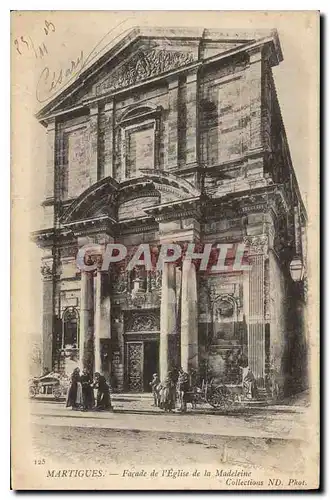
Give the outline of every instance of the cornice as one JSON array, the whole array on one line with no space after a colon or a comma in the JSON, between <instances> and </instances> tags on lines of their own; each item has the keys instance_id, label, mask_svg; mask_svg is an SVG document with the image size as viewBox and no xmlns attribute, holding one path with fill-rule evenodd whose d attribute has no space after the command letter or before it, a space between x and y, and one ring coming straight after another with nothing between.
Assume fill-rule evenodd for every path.
<instances>
[{"instance_id":1,"label":"cornice","mask_svg":"<svg viewBox=\"0 0 330 500\"><path fill-rule=\"evenodd\" d=\"M196 198L185 199L173 202L166 203L144 209L146 213L152 215L157 222L167 221L182 218L192 217L198 220L200 219L202 214L201 211L202 204L201 201L201 197L194 197Z\"/></svg>"},{"instance_id":2,"label":"cornice","mask_svg":"<svg viewBox=\"0 0 330 500\"><path fill-rule=\"evenodd\" d=\"M104 232L113 235L115 231L116 224L116 220L106 215L102 216L88 219L71 222L63 225L66 229L70 229L70 230L76 237L84 235L91 235L100 232Z\"/></svg>"},{"instance_id":3,"label":"cornice","mask_svg":"<svg viewBox=\"0 0 330 500\"><path fill-rule=\"evenodd\" d=\"M152 231L158 231L159 227L155 220L151 217L138 217L140 218L128 219L121 221L117 224L116 231L116 235L120 236L120 235L136 233L142 233Z\"/></svg>"}]
</instances>

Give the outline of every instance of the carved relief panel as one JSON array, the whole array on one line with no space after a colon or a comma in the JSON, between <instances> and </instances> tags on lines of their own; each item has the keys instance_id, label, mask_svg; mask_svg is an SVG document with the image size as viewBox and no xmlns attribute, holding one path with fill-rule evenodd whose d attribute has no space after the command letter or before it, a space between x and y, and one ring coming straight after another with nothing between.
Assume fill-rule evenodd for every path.
<instances>
[{"instance_id":1,"label":"carved relief panel","mask_svg":"<svg viewBox=\"0 0 330 500\"><path fill-rule=\"evenodd\" d=\"M111 278L112 288L112 294L116 295L122 307L133 309L137 307L158 307L160 303L161 283L161 272L157 271L146 271L143 269L136 268L131 271L126 271L128 260L113 267Z\"/></svg>"},{"instance_id":2,"label":"carved relief panel","mask_svg":"<svg viewBox=\"0 0 330 500\"><path fill-rule=\"evenodd\" d=\"M159 331L160 327L160 319L158 314L151 312L141 311L132 312L127 314L125 320L125 332L144 332Z\"/></svg>"},{"instance_id":3,"label":"carved relief panel","mask_svg":"<svg viewBox=\"0 0 330 500\"><path fill-rule=\"evenodd\" d=\"M147 79L188 64L194 61L194 56L192 52L186 52L156 48L144 48L139 50L129 59L114 71L100 83L96 87L96 95L130 86Z\"/></svg>"}]
</instances>

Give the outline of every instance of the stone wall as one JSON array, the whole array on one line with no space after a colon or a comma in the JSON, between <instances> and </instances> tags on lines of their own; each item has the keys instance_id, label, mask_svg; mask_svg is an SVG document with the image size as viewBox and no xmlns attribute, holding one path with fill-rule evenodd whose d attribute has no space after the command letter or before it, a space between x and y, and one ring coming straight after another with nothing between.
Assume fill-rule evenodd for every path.
<instances>
[{"instance_id":1,"label":"stone wall","mask_svg":"<svg viewBox=\"0 0 330 500\"><path fill-rule=\"evenodd\" d=\"M246 151L248 147L248 139L249 109L245 86L244 69L244 61L239 60L228 63L223 63L219 68L207 71L202 80L200 93L201 99L199 104L200 114L200 138L201 158L208 166L212 166L241 157Z\"/></svg>"},{"instance_id":2,"label":"stone wall","mask_svg":"<svg viewBox=\"0 0 330 500\"><path fill-rule=\"evenodd\" d=\"M56 146L55 165L57 174L56 183L58 197L63 200L75 198L91 185L96 180L91 167L91 140L88 116L81 116L58 123L56 134Z\"/></svg>"}]
</instances>

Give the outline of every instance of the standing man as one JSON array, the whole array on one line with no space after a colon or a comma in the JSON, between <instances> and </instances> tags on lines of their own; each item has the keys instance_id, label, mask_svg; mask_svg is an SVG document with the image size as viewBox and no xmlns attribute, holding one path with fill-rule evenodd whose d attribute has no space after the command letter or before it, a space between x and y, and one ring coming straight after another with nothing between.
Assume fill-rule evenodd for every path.
<instances>
[{"instance_id":1,"label":"standing man","mask_svg":"<svg viewBox=\"0 0 330 500\"><path fill-rule=\"evenodd\" d=\"M189 390L189 375L181 368L180 367L178 380L177 382L177 386L179 395L180 407L180 411L182 412L186 412L187 408L187 394Z\"/></svg>"},{"instance_id":2,"label":"standing man","mask_svg":"<svg viewBox=\"0 0 330 500\"><path fill-rule=\"evenodd\" d=\"M154 373L153 376L152 380L150 383L154 400L154 402L153 406L159 407L159 389L158 387L160 383L160 380L157 373Z\"/></svg>"}]
</instances>

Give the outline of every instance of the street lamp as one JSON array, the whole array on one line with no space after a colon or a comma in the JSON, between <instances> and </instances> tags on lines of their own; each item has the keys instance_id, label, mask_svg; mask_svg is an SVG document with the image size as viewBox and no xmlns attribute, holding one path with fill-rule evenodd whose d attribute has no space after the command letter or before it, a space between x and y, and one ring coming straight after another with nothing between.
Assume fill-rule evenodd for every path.
<instances>
[{"instance_id":1,"label":"street lamp","mask_svg":"<svg viewBox=\"0 0 330 500\"><path fill-rule=\"evenodd\" d=\"M291 277L294 282L297 282L302 281L304 274L304 266L302 260L302 258L298 256L295 256L291 262L290 265L290 271Z\"/></svg>"}]
</instances>

